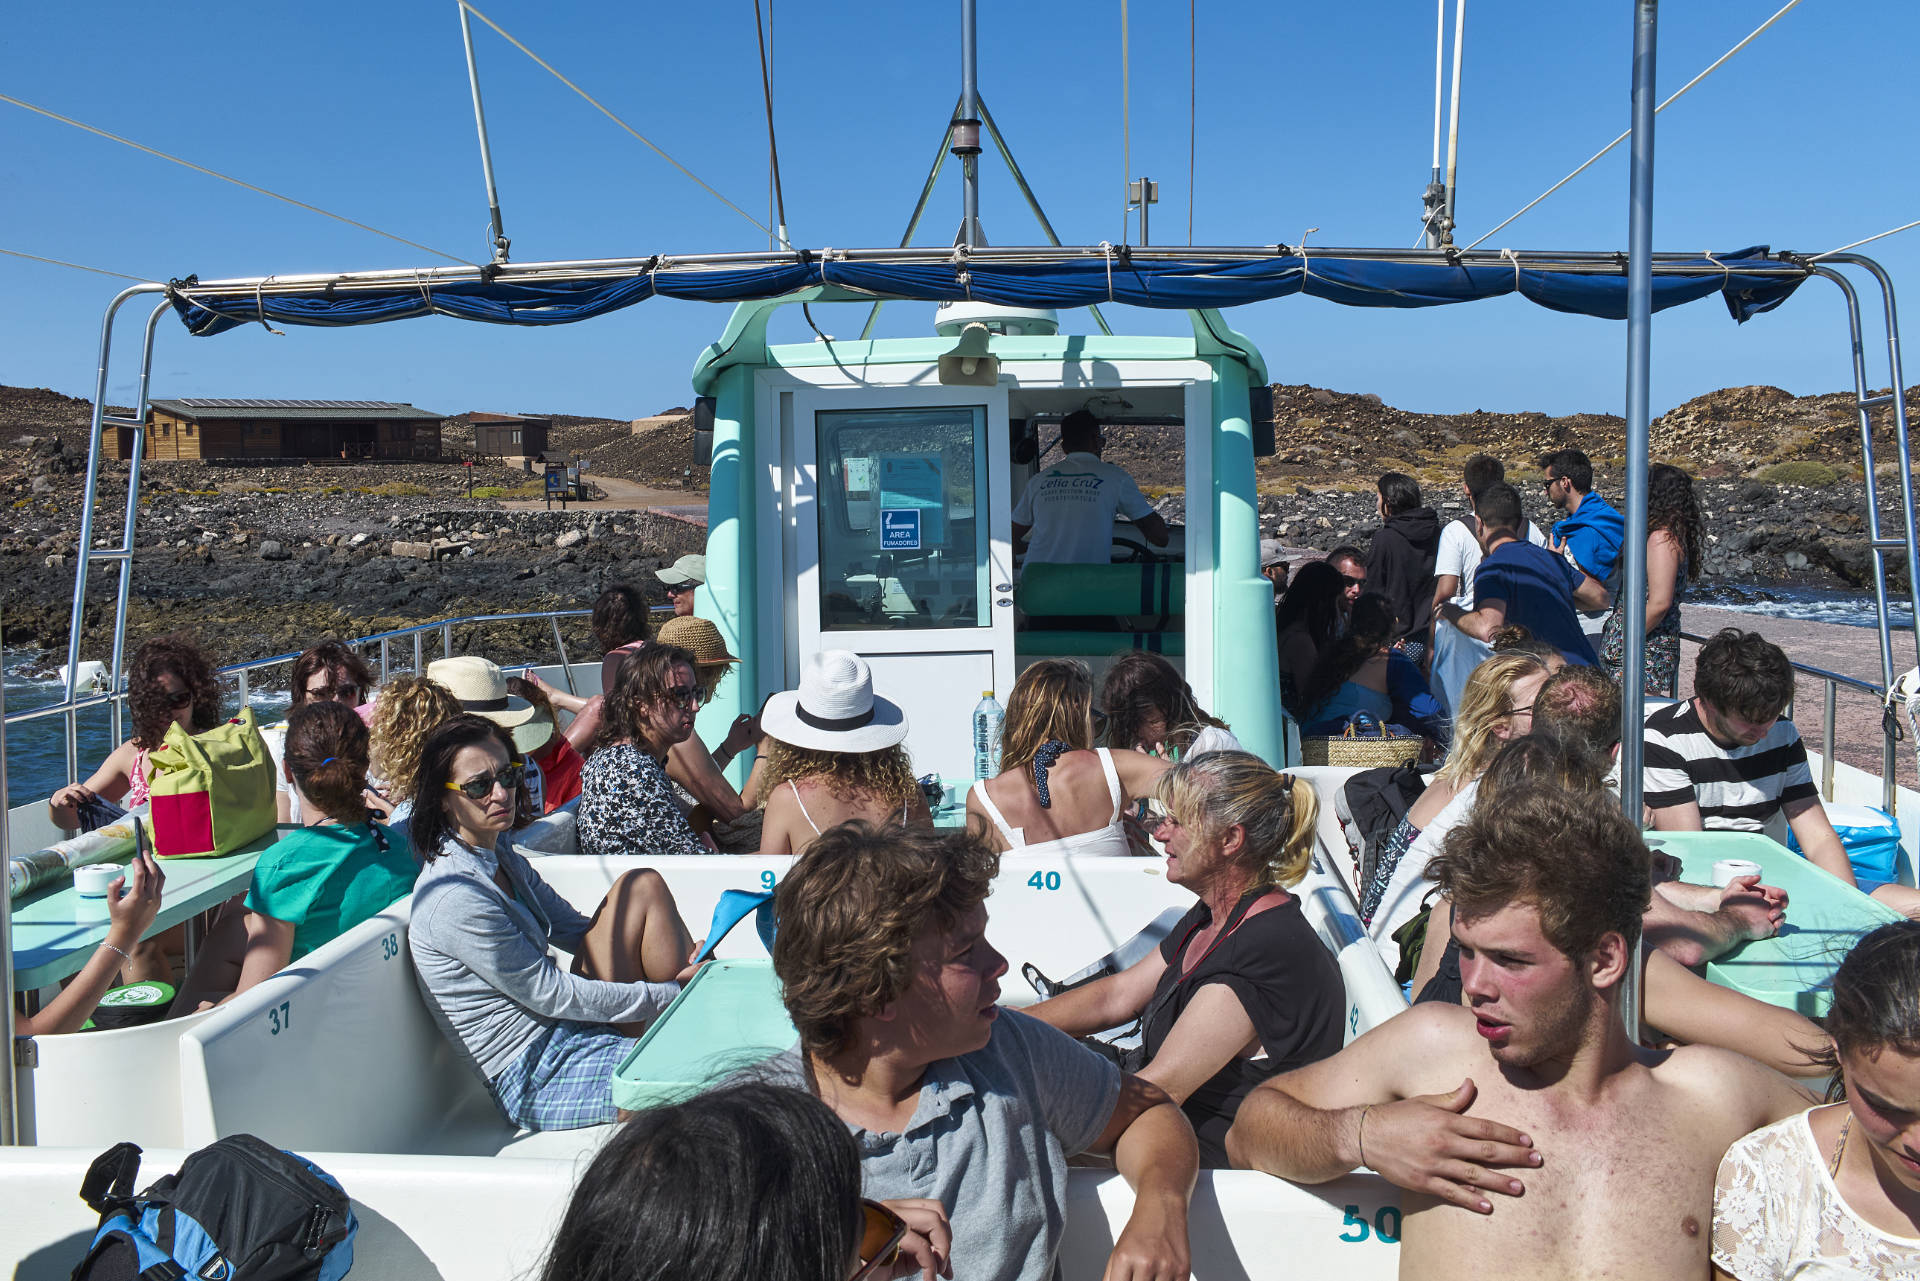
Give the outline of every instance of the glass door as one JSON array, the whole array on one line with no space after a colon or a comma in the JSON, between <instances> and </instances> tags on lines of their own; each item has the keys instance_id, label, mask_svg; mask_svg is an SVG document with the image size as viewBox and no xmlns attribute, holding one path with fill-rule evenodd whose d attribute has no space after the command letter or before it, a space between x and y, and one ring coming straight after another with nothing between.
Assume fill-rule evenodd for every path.
<instances>
[{"instance_id":1,"label":"glass door","mask_svg":"<svg viewBox=\"0 0 1920 1281\"><path fill-rule=\"evenodd\" d=\"M954 389L871 389L862 392L797 395L794 420L795 461L810 483L795 486L800 647L789 667L790 688L806 655L828 648L850 649L870 661L878 691L906 709L910 727L908 745L918 773L937 771L950 782L971 778L970 715L983 690L994 689L1003 706L1012 677L1012 615L1003 393L986 391L987 403L945 404Z\"/></svg>"}]
</instances>

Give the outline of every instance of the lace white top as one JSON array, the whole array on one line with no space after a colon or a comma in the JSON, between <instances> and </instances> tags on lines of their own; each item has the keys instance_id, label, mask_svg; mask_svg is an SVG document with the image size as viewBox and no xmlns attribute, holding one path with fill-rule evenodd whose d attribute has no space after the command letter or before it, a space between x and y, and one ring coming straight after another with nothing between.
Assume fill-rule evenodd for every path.
<instances>
[{"instance_id":1,"label":"lace white top","mask_svg":"<svg viewBox=\"0 0 1920 1281\"><path fill-rule=\"evenodd\" d=\"M1810 1127L1810 1113L1801 1113L1749 1134L1732 1145L1719 1167L1710 1254L1715 1265L1741 1281L1839 1281L1844 1278L1873 1278L1882 1281L1920 1281L1920 1239L1889 1235L1856 1215L1842 1199Z\"/></svg>"}]
</instances>

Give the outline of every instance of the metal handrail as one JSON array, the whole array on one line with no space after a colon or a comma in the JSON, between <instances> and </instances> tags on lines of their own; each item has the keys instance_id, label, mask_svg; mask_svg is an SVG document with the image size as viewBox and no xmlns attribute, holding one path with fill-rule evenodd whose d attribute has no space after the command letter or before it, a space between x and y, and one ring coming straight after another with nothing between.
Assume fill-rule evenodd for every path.
<instances>
[{"instance_id":1,"label":"metal handrail","mask_svg":"<svg viewBox=\"0 0 1920 1281\"><path fill-rule=\"evenodd\" d=\"M1822 773L1821 790L1823 801L1832 802L1834 794L1837 696L1840 688L1873 696L1876 702L1885 706L1886 687L1871 681L1834 672L1789 659L1790 668L1796 673L1821 680L1823 688L1823 722L1821 736ZM1897 794L1897 723L1883 719L1883 806L1890 814L1896 812ZM1682 630L1679 634L1681 640L1704 645L1709 638ZM1786 710L1787 719L1792 719L1792 703Z\"/></svg>"},{"instance_id":2,"label":"metal handrail","mask_svg":"<svg viewBox=\"0 0 1920 1281\"><path fill-rule=\"evenodd\" d=\"M466 615L425 622L347 640L343 643L355 649L379 645L378 675L384 681L392 664L391 643L409 638L413 639L413 671L424 670L423 638L428 632L440 632L442 657L454 657L453 628L478 624L550 621L559 662L566 675L569 692L575 692L569 655L560 631L560 620L590 616L591 610L565 609L532 612ZM64 715L71 760L77 750L77 714L90 709L124 704L128 694L123 688L2 715L0 719L6 726ZM299 657L299 650L217 667L214 673L219 676L236 675L239 679L239 695L243 703L250 695L251 672L288 663ZM671 605L650 607L650 616L671 615ZM0 768L4 768L4 747L0 745Z\"/></svg>"}]
</instances>

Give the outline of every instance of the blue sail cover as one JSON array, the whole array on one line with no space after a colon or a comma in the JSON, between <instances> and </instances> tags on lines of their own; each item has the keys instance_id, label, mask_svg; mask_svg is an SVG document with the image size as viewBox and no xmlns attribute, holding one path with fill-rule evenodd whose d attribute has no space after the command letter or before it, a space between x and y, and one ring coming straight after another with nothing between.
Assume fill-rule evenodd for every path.
<instances>
[{"instance_id":1,"label":"blue sail cover","mask_svg":"<svg viewBox=\"0 0 1920 1281\"><path fill-rule=\"evenodd\" d=\"M1222 308L1302 294L1349 306L1413 308L1473 301L1516 293L1554 311L1623 320L1628 310L1625 262L1613 273L1529 267L1523 261L1409 262L1308 253L1242 261L1134 261L1123 255L1036 260L917 263L848 261L808 256L804 261L737 268L667 268L581 281L440 281L423 272L413 284L277 294L247 288L224 293L186 284L172 290L173 306L192 335L211 336L251 322L339 327L437 315L501 324L550 325L584 321L659 296L714 303L778 297L809 286L833 286L876 298L929 301L969 300L1032 307L1070 308L1108 302L1163 309ZM1781 274L1765 246L1728 254L1659 261L1651 286L1656 311L1718 293L1739 322L1780 305L1807 277Z\"/></svg>"}]
</instances>

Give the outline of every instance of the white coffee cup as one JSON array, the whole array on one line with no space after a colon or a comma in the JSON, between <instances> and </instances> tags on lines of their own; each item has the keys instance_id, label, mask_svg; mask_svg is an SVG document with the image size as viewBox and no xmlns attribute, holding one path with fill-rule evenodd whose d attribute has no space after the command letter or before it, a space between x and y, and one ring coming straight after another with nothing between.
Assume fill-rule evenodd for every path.
<instances>
[{"instance_id":1,"label":"white coffee cup","mask_svg":"<svg viewBox=\"0 0 1920 1281\"><path fill-rule=\"evenodd\" d=\"M967 785L950 781L943 786L943 808L950 810L964 805Z\"/></svg>"},{"instance_id":2,"label":"white coffee cup","mask_svg":"<svg viewBox=\"0 0 1920 1281\"><path fill-rule=\"evenodd\" d=\"M1724 888L1737 878L1762 875L1762 868L1758 863L1750 860L1734 858L1717 860L1712 866L1712 881L1715 886Z\"/></svg>"}]
</instances>

